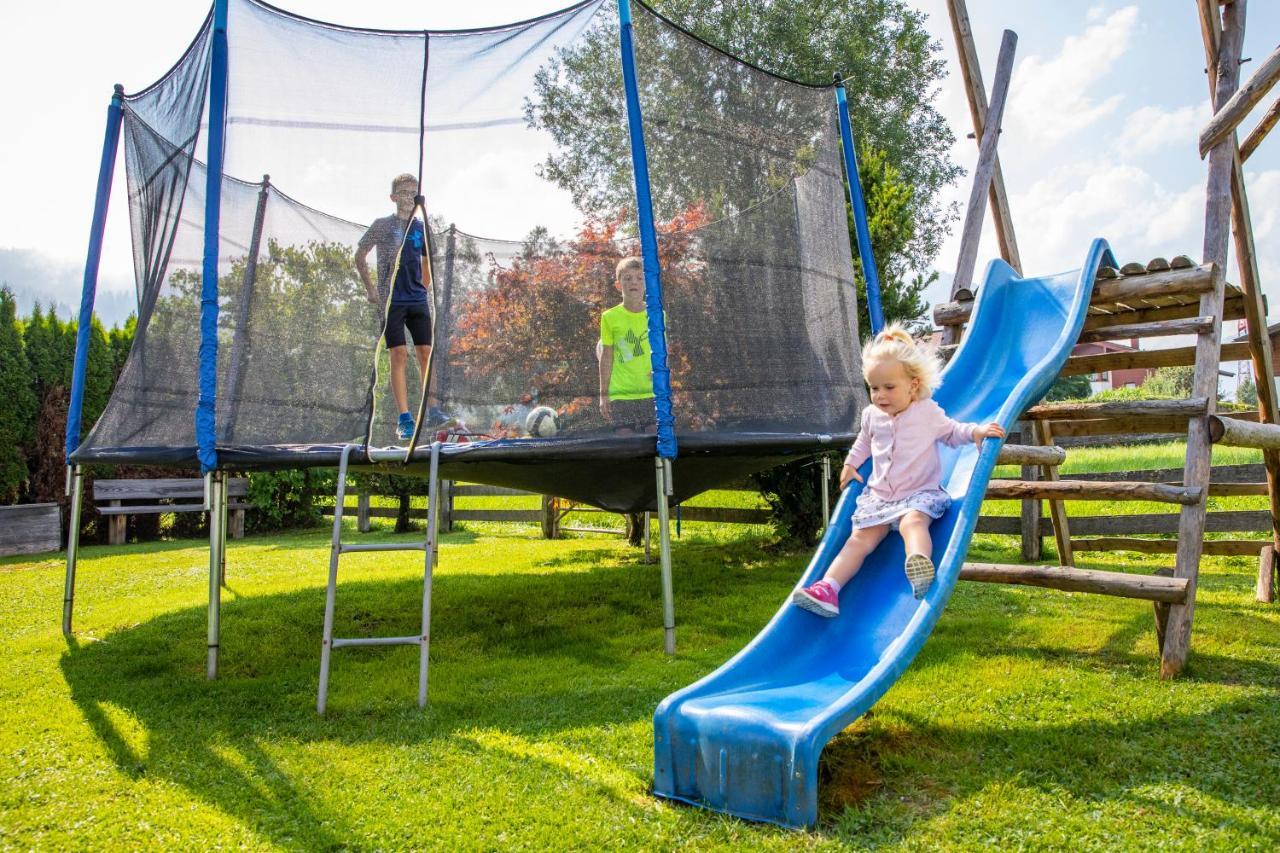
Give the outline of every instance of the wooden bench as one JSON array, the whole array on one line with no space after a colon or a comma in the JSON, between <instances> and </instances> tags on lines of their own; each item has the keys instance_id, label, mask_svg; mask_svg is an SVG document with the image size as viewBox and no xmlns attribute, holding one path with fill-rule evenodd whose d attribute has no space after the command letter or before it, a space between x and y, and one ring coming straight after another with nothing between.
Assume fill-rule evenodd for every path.
<instances>
[{"instance_id":1,"label":"wooden bench","mask_svg":"<svg viewBox=\"0 0 1280 853\"><path fill-rule=\"evenodd\" d=\"M61 546L61 520L59 504L54 503L0 506L0 556L41 553L60 550Z\"/></svg>"},{"instance_id":2,"label":"wooden bench","mask_svg":"<svg viewBox=\"0 0 1280 853\"><path fill-rule=\"evenodd\" d=\"M204 480L199 478L168 478L164 479L100 479L93 482L93 498L99 513L108 518L108 544L123 544L126 538L127 516L132 515L206 511L204 505ZM232 478L227 481L229 518L228 531L231 538L240 539L244 534L244 511L252 505L246 501L248 482L246 478ZM146 501L145 505L126 501ZM173 501L160 504L155 501Z\"/></svg>"}]
</instances>

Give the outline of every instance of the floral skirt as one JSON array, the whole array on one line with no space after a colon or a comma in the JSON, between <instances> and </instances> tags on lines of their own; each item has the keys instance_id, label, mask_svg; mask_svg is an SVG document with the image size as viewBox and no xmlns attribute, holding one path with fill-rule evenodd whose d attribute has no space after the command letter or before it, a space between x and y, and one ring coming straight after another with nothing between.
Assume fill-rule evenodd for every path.
<instances>
[{"instance_id":1,"label":"floral skirt","mask_svg":"<svg viewBox=\"0 0 1280 853\"><path fill-rule=\"evenodd\" d=\"M898 500L884 500L865 490L857 499L857 504L852 519L852 525L855 530L889 523L895 531L902 516L916 509L936 520L946 512L952 501L948 493L941 488L921 490Z\"/></svg>"}]
</instances>

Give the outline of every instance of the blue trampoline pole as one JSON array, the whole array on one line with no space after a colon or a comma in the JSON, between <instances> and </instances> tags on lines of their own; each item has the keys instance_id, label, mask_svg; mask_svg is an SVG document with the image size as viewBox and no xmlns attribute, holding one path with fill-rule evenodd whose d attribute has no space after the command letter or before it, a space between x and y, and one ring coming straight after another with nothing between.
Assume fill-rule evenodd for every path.
<instances>
[{"instance_id":1,"label":"blue trampoline pole","mask_svg":"<svg viewBox=\"0 0 1280 853\"><path fill-rule=\"evenodd\" d=\"M199 394L195 417L197 455L204 473L214 470L217 465L216 440L216 402L217 380L218 269L221 193L225 143L228 67L227 26L229 0L215 0L208 110L209 117L202 281L200 319L199 372Z\"/></svg>"},{"instance_id":2,"label":"blue trampoline pole","mask_svg":"<svg viewBox=\"0 0 1280 853\"><path fill-rule=\"evenodd\" d=\"M208 105L209 123L200 324L199 367L199 394L195 417L197 453L206 481L209 509L210 551L206 674L208 679L216 679L220 644L220 600L226 528L225 521L226 489L223 473L217 471L216 433L217 341L219 284L218 280L221 194L224 157L228 77L228 45L227 40L228 0L215 0Z\"/></svg>"},{"instance_id":3,"label":"blue trampoline pole","mask_svg":"<svg viewBox=\"0 0 1280 853\"><path fill-rule=\"evenodd\" d=\"M846 91L839 73L835 77L835 89L846 175L854 220L859 256L866 285L868 308L873 334L879 333L885 324L881 300L881 293L876 264L872 250L867 211L860 180L856 152L852 135Z\"/></svg>"},{"instance_id":4,"label":"blue trampoline pole","mask_svg":"<svg viewBox=\"0 0 1280 853\"><path fill-rule=\"evenodd\" d=\"M83 397L93 310L104 234L122 121L124 89L116 83L108 111L85 268L77 332L77 338L65 438L66 460L70 465L70 458L80 444Z\"/></svg>"},{"instance_id":5,"label":"blue trampoline pole","mask_svg":"<svg viewBox=\"0 0 1280 853\"><path fill-rule=\"evenodd\" d=\"M637 211L645 276L647 314L657 426L657 448L659 456L665 459L675 459L677 451L671 395L670 373L667 362L666 337L659 260L651 197L649 174L634 59L630 0L619 0L620 43L637 204Z\"/></svg>"}]
</instances>

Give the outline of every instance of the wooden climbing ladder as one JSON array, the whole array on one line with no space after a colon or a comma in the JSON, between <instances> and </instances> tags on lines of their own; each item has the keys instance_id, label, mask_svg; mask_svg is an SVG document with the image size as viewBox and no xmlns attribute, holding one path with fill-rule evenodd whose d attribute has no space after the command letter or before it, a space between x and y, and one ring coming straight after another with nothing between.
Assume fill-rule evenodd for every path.
<instances>
[{"instance_id":1,"label":"wooden climbing ladder","mask_svg":"<svg viewBox=\"0 0 1280 853\"><path fill-rule=\"evenodd\" d=\"M1099 270L1080 342L1192 336L1195 345L1072 356L1061 375L1091 374L1115 369L1193 366L1192 391L1187 399L1038 404L1023 414L1025 447L1007 447L1000 461L1023 465L1021 480L990 480L987 498L1023 500L1024 559L1038 559L1040 501L1049 501L1060 566L965 565L961 579L1021 584L1153 600L1163 678L1180 673L1188 657L1200 559L1205 551L1206 500L1210 494L1237 493L1210 483L1213 441L1263 448L1272 525L1272 544L1261 548L1258 598L1271 597L1280 543L1280 421L1269 340L1235 127L1280 76L1280 48L1242 90L1239 83L1246 0L1198 0L1211 92L1217 113L1201 137L1202 153L1209 155L1205 231L1201 264L1185 256ZM1178 536L1173 565L1152 575L1076 569L1065 502L1070 500L1153 501L1179 506ZM1065 454L1053 445L1056 428L1070 425L1077 434L1165 433L1187 431L1187 454L1180 482L1168 483L1106 479L1059 479L1055 469ZM944 329L944 345L958 341L973 307L972 263L987 197L991 196L1002 255L1017 268L1017 248L994 145L982 145L967 216L951 302L935 307L934 321ZM999 129L984 127L985 118L1001 116L1015 39L1004 39L992 104L986 105L964 0L947 0L978 140L989 141ZM1220 362L1250 358L1260 392L1257 424L1218 416L1216 409ZM1244 319L1249 330L1246 342L1221 343L1222 321ZM1232 230L1241 277L1239 288L1224 281ZM1280 113L1279 102L1248 139L1250 153ZM1104 543L1084 540L1075 544L1092 552Z\"/></svg>"}]
</instances>

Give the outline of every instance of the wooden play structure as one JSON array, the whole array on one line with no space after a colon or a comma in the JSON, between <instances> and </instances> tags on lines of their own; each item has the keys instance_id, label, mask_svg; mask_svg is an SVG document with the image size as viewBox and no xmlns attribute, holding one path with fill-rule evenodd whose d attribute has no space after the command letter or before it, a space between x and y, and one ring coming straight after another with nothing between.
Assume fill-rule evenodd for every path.
<instances>
[{"instance_id":1,"label":"wooden play structure","mask_svg":"<svg viewBox=\"0 0 1280 853\"><path fill-rule=\"evenodd\" d=\"M1280 422L1272 358L1242 165L1280 116L1279 100L1241 144L1235 128L1280 77L1280 48L1265 60L1242 88L1239 83L1247 0L1197 0L1214 115L1200 136L1200 149L1208 164L1204 242L1199 264L1184 256L1100 270L1080 342L1195 335L1194 346L1073 356L1061 374L1087 374L1116 369L1194 365L1192 392L1188 399L1042 404L1025 411L1022 444L1006 446L1000 462L1023 465L1021 480L990 480L987 498L1024 501L1021 521L1009 519L1023 533L1023 559L1039 560L1041 501L1048 501L1060 566L966 564L961 579L1040 586L1154 601L1162 677L1175 677L1187 662L1201 555L1259 553L1258 600L1273 601L1280 540ZM1021 263L996 148L1017 38L1006 32L988 105L964 0L947 0L979 153L950 302L935 307L934 322L944 329L944 346L957 343L974 305L973 272L985 208L989 199L1002 258L1021 273ZM1067 453L1054 445L1055 437L1176 432L1186 431L1187 453L1183 471L1151 471L1130 479L1058 477L1057 470ZM1134 523L1154 516L1114 516L1097 537L1072 540L1065 500L1157 501L1179 506L1178 516L1164 516L1169 527ZM1215 532L1242 528L1205 512L1209 495L1267 494L1271 540L1204 540L1209 520ZM1249 357L1258 386L1258 413L1216 413L1219 364ZM1102 550L1173 553L1173 566L1151 575L1075 569L1074 552ZM1262 449L1264 465L1211 467L1211 449L1214 442ZM1247 341L1223 344L1220 337L1223 320L1247 322ZM1225 282L1229 241L1233 238L1241 278L1238 286ZM1133 534L1177 531L1177 541L1138 538ZM1218 516L1245 516L1249 513L1214 513Z\"/></svg>"}]
</instances>

